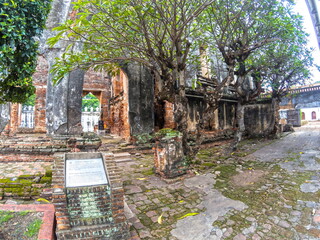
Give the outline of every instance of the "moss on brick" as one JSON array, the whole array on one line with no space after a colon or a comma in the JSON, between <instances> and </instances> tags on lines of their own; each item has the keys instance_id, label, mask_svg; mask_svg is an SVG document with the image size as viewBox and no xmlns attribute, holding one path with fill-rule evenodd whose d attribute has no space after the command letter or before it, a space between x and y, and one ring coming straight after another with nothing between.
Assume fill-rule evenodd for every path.
<instances>
[{"instance_id":1,"label":"moss on brick","mask_svg":"<svg viewBox=\"0 0 320 240\"><path fill-rule=\"evenodd\" d=\"M6 183L10 180L8 179L0 179L0 184L2 183Z\"/></svg>"},{"instance_id":2,"label":"moss on brick","mask_svg":"<svg viewBox=\"0 0 320 240\"><path fill-rule=\"evenodd\" d=\"M39 196L41 193L41 189L33 188L31 191L30 195L33 196Z\"/></svg>"},{"instance_id":3,"label":"moss on brick","mask_svg":"<svg viewBox=\"0 0 320 240\"><path fill-rule=\"evenodd\" d=\"M52 178L52 170L46 170L45 175L45 177L48 177Z\"/></svg>"},{"instance_id":4,"label":"moss on brick","mask_svg":"<svg viewBox=\"0 0 320 240\"><path fill-rule=\"evenodd\" d=\"M20 179L33 179L36 177L33 175L21 175L17 178Z\"/></svg>"},{"instance_id":5,"label":"moss on brick","mask_svg":"<svg viewBox=\"0 0 320 240\"><path fill-rule=\"evenodd\" d=\"M40 183L47 183L51 184L52 180L52 177L42 177L40 181Z\"/></svg>"},{"instance_id":6,"label":"moss on brick","mask_svg":"<svg viewBox=\"0 0 320 240\"><path fill-rule=\"evenodd\" d=\"M28 195L29 193L27 190L25 193L25 189L21 188L5 188L4 190L4 194L7 193L11 193L17 196L21 196Z\"/></svg>"},{"instance_id":7,"label":"moss on brick","mask_svg":"<svg viewBox=\"0 0 320 240\"><path fill-rule=\"evenodd\" d=\"M4 186L6 188L18 188L22 187L22 185L18 180L12 181L10 180L6 182Z\"/></svg>"},{"instance_id":8,"label":"moss on brick","mask_svg":"<svg viewBox=\"0 0 320 240\"><path fill-rule=\"evenodd\" d=\"M29 186L31 186L34 182L30 180L24 179L20 179L20 181L19 182L24 185Z\"/></svg>"}]
</instances>

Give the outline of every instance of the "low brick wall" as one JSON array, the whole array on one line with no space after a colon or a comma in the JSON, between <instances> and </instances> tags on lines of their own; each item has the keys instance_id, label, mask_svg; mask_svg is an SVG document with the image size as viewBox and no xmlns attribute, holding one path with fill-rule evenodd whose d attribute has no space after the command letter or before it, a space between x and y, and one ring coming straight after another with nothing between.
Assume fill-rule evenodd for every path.
<instances>
[{"instance_id":1,"label":"low brick wall","mask_svg":"<svg viewBox=\"0 0 320 240\"><path fill-rule=\"evenodd\" d=\"M17 177L13 178L8 178L0 179L0 201L4 198L8 197L16 199L36 199L40 197L44 197L50 201L51 194L46 194L46 190L51 187L52 176L52 172L48 170L45 174L29 175L21 175Z\"/></svg>"},{"instance_id":2,"label":"low brick wall","mask_svg":"<svg viewBox=\"0 0 320 240\"><path fill-rule=\"evenodd\" d=\"M44 214L42 218L42 222L37 239L46 240L53 240L55 239L54 228L54 215L55 211L54 206L53 204L33 205L32 204L24 205L16 205L6 204L4 205L0 205L0 210L9 211L16 211L14 212L30 210L31 211L43 212Z\"/></svg>"},{"instance_id":3,"label":"low brick wall","mask_svg":"<svg viewBox=\"0 0 320 240\"><path fill-rule=\"evenodd\" d=\"M176 137L169 139L163 139L155 143L154 152L154 158L155 172L162 177L167 178L174 178L184 174L187 172L185 157L183 152L182 141L182 137Z\"/></svg>"},{"instance_id":4,"label":"low brick wall","mask_svg":"<svg viewBox=\"0 0 320 240\"><path fill-rule=\"evenodd\" d=\"M34 134L20 134L14 137L5 137L0 139L0 155L4 154L6 155L10 154L39 155L45 156L46 155L52 155L56 153L72 152L81 151L94 151L100 147L101 141L99 137L95 135L73 136L55 136L52 138L43 134L36 135Z\"/></svg>"}]
</instances>

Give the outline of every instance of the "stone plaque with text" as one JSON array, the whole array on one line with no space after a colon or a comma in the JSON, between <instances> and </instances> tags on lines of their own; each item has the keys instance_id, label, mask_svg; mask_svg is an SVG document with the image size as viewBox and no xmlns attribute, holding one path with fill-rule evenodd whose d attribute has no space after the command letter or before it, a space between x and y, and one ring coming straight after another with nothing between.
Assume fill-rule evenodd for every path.
<instances>
[{"instance_id":1,"label":"stone plaque with text","mask_svg":"<svg viewBox=\"0 0 320 240\"><path fill-rule=\"evenodd\" d=\"M108 180L102 158L97 158L93 159L66 159L66 187L79 187L97 185L108 184Z\"/></svg>"}]
</instances>

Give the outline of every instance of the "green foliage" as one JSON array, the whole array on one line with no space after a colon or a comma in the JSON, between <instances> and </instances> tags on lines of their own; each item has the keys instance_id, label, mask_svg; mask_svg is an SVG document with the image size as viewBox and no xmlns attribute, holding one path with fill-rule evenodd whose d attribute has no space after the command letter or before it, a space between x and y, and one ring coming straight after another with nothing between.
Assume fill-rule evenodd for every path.
<instances>
[{"instance_id":1,"label":"green foliage","mask_svg":"<svg viewBox=\"0 0 320 240\"><path fill-rule=\"evenodd\" d=\"M143 134L134 135L134 136L136 140L136 144L144 144L149 143L153 140L153 136L152 135L147 133L143 133Z\"/></svg>"},{"instance_id":2,"label":"green foliage","mask_svg":"<svg viewBox=\"0 0 320 240\"><path fill-rule=\"evenodd\" d=\"M0 3L0 103L9 102L24 102L33 94L35 89L32 84L32 75L35 71L37 56L37 50L38 46L35 37L40 35L43 28L50 9L50 0L2 0Z\"/></svg>"},{"instance_id":3,"label":"green foliage","mask_svg":"<svg viewBox=\"0 0 320 240\"><path fill-rule=\"evenodd\" d=\"M202 1L200 0L189 1L185 0L179 1L174 1L158 0L160 1L120 0L111 1L105 0L86 0L73 2L74 6L78 13L75 20L68 20L64 23L56 28L57 34L48 41L52 47L61 40L68 40L69 46L65 52L53 67L52 71L55 75L54 81L57 82L69 71L78 67L85 68L92 66L96 69L103 68L111 72L117 67L122 66L129 61L133 61L138 62L151 69L159 74L165 76L164 81L171 81L170 77L172 72L185 70L188 57L194 52L190 49L197 49L195 31L192 30L198 27L193 22L203 10L207 7L210 2L209 0ZM83 43L81 52L74 51L79 40Z\"/></svg>"},{"instance_id":4,"label":"green foliage","mask_svg":"<svg viewBox=\"0 0 320 240\"><path fill-rule=\"evenodd\" d=\"M14 216L11 211L1 211L0 209L0 224L8 221L14 217Z\"/></svg>"},{"instance_id":5,"label":"green foliage","mask_svg":"<svg viewBox=\"0 0 320 240\"><path fill-rule=\"evenodd\" d=\"M182 134L178 131L174 130L170 128L165 128L161 129L157 132L155 133L155 137L161 139L168 139L178 137L182 136L180 135Z\"/></svg>"},{"instance_id":6,"label":"green foliage","mask_svg":"<svg viewBox=\"0 0 320 240\"><path fill-rule=\"evenodd\" d=\"M25 216L32 211L28 210L24 210L26 211L20 211L18 214L21 216Z\"/></svg>"},{"instance_id":7,"label":"green foliage","mask_svg":"<svg viewBox=\"0 0 320 240\"><path fill-rule=\"evenodd\" d=\"M34 106L35 105L36 95L37 94L32 94L34 95L29 96L25 102L24 101L24 105L29 106Z\"/></svg>"},{"instance_id":8,"label":"green foliage","mask_svg":"<svg viewBox=\"0 0 320 240\"><path fill-rule=\"evenodd\" d=\"M42 220L36 219L38 220L34 220L32 223L31 222L28 226L25 232L24 231L24 235L28 237L32 237L36 235L39 231L42 223Z\"/></svg>"},{"instance_id":9,"label":"green foliage","mask_svg":"<svg viewBox=\"0 0 320 240\"><path fill-rule=\"evenodd\" d=\"M214 1L212 5L207 9L201 19L200 23L209 33L203 37L205 41L210 49L218 49L219 56L224 62L228 68L228 74L223 80L227 86L234 80L238 96L248 100L257 97L263 83L265 83L266 79L264 74L275 68L279 63L277 59L284 59L283 55L287 55L288 48L295 48L300 45L299 51L306 52L303 38L307 34L302 30L301 16L293 14L292 9L293 2L272 0L252 1L222 1L226 4L221 4L221 1ZM303 66L309 66L310 62L303 57L300 62L298 60L301 55L294 51L298 55L291 54L290 64L294 69L298 64L302 75L306 76ZM253 80L253 88L247 83L250 76ZM284 81L292 82L292 80L285 77ZM282 44L284 47L274 47ZM274 52L273 56L269 55Z\"/></svg>"},{"instance_id":10,"label":"green foliage","mask_svg":"<svg viewBox=\"0 0 320 240\"><path fill-rule=\"evenodd\" d=\"M89 94L85 96L82 100L82 111L84 111L86 107L90 111L91 108L95 109L94 110L100 106L100 102L98 98L97 98L91 93L89 93Z\"/></svg>"}]
</instances>

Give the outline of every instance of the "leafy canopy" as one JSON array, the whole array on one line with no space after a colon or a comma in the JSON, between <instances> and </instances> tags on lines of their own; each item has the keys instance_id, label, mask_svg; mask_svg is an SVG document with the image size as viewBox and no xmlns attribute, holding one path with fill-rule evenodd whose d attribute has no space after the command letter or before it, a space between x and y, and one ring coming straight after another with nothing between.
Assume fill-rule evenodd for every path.
<instances>
[{"instance_id":1,"label":"leafy canopy","mask_svg":"<svg viewBox=\"0 0 320 240\"><path fill-rule=\"evenodd\" d=\"M105 68L112 70L115 64L120 65L129 61L138 62L158 73L160 75L166 75L176 71L183 71L188 57L190 53L191 42L196 43L193 34L194 29L198 27L193 22L212 1L194 0L176 0L172 1L162 0L115 0L111 1L105 0L83 0L74 2L74 9L78 12L76 18L65 22L64 24L56 28L57 35L49 40L49 44L54 45L59 41L65 41L69 44L67 50L57 62L53 69L56 76L55 80L58 81L69 71L78 67L86 68L91 65ZM81 41L81 51L75 46Z\"/></svg>"},{"instance_id":2,"label":"leafy canopy","mask_svg":"<svg viewBox=\"0 0 320 240\"><path fill-rule=\"evenodd\" d=\"M34 88L32 84L32 75L35 71L37 55L37 49L38 45L36 41L35 37L40 35L45 24L46 18L50 9L50 0L2 0L0 3L0 103L9 102L23 102L34 93Z\"/></svg>"},{"instance_id":3,"label":"leafy canopy","mask_svg":"<svg viewBox=\"0 0 320 240\"><path fill-rule=\"evenodd\" d=\"M226 64L228 71L227 75L223 80L226 85L234 84L239 97L243 97L246 99L254 98L258 95L261 88L261 82L265 80L261 76L263 70L275 68L271 63L288 54L285 47L274 49L275 45L283 44L292 47L294 41L296 47L300 45L301 51L306 48L305 44L302 44L303 38L306 34L301 27L301 18L292 13L292 1L286 1L268 0L256 1L252 0L238 1L225 0L221 1L217 0L204 12L200 22L207 30L207 35L203 36L204 40L211 49L217 49L220 54L222 61ZM249 77L253 78L255 85L255 90L249 87L248 82ZM265 59L267 54L269 57L268 61L259 61ZM269 54L274 51L277 53L273 57ZM308 67L310 63L305 62Z\"/></svg>"}]
</instances>

